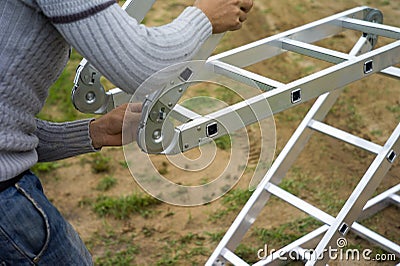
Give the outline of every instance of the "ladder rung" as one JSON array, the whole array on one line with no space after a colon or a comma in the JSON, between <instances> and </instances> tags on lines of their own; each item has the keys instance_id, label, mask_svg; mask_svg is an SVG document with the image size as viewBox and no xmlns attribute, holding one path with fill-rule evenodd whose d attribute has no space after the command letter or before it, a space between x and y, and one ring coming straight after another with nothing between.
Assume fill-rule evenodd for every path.
<instances>
[{"instance_id":1,"label":"ladder rung","mask_svg":"<svg viewBox=\"0 0 400 266\"><path fill-rule=\"evenodd\" d=\"M282 49L289 51L295 52L299 54L307 56L324 61L335 64L337 64L355 57L351 55L321 47L315 45L286 38L282 38L280 41L282 42ZM390 77L400 79L400 68L396 67L388 67L379 73Z\"/></svg>"},{"instance_id":2,"label":"ladder rung","mask_svg":"<svg viewBox=\"0 0 400 266\"><path fill-rule=\"evenodd\" d=\"M274 80L240 68L221 61L215 60L207 62L214 66L215 73L223 75L248 85L252 87L257 86L256 88L258 88L264 91L268 91L285 85L285 84L278 81Z\"/></svg>"},{"instance_id":3,"label":"ladder rung","mask_svg":"<svg viewBox=\"0 0 400 266\"><path fill-rule=\"evenodd\" d=\"M282 49L294 52L314 58L324 61L337 64L342 62L352 57L347 54L343 53L325 48L299 41L291 39L285 38L279 39L282 43Z\"/></svg>"},{"instance_id":4,"label":"ladder rung","mask_svg":"<svg viewBox=\"0 0 400 266\"><path fill-rule=\"evenodd\" d=\"M308 125L308 127L322 133L333 137L348 143L372 153L378 154L382 149L382 146L353 135L342 130L333 127L324 123L315 120L311 120Z\"/></svg>"},{"instance_id":5,"label":"ladder rung","mask_svg":"<svg viewBox=\"0 0 400 266\"><path fill-rule=\"evenodd\" d=\"M394 27L377 23L356 19L345 17L337 19L342 22L342 27L353 30L361 31L361 32L374 34L385 37L393 39L400 39L400 35L399 28Z\"/></svg>"},{"instance_id":6,"label":"ladder rung","mask_svg":"<svg viewBox=\"0 0 400 266\"><path fill-rule=\"evenodd\" d=\"M400 191L400 184L397 185L376 196L367 202L367 203L364 208L364 210L366 210L388 199L388 198L392 199L393 196L397 195L396 193Z\"/></svg>"},{"instance_id":7,"label":"ladder rung","mask_svg":"<svg viewBox=\"0 0 400 266\"><path fill-rule=\"evenodd\" d=\"M250 265L247 263L231 251L229 249L225 248L224 248L221 253L221 257L222 256L227 260L235 265Z\"/></svg>"},{"instance_id":8,"label":"ladder rung","mask_svg":"<svg viewBox=\"0 0 400 266\"><path fill-rule=\"evenodd\" d=\"M387 75L387 76L395 78L400 79L400 68L396 67L391 67L387 68L381 71L381 73Z\"/></svg>"},{"instance_id":9,"label":"ladder rung","mask_svg":"<svg viewBox=\"0 0 400 266\"><path fill-rule=\"evenodd\" d=\"M390 196L391 201L400 206L400 195L394 194Z\"/></svg>"},{"instance_id":10,"label":"ladder rung","mask_svg":"<svg viewBox=\"0 0 400 266\"><path fill-rule=\"evenodd\" d=\"M276 251L271 254L265 259L257 262L258 263L253 264L253 266L261 266L269 264L273 261L279 258L279 255L283 255L288 253L298 247L300 247L319 237L327 231L329 227L326 225L324 225L307 234L296 240L290 244Z\"/></svg>"},{"instance_id":11,"label":"ladder rung","mask_svg":"<svg viewBox=\"0 0 400 266\"><path fill-rule=\"evenodd\" d=\"M311 216L321 221L326 224L330 225L334 220L334 219L335 218L328 214L307 202L290 193L279 187L269 182L265 188L265 190L279 198L287 202L293 206L305 212Z\"/></svg>"},{"instance_id":12,"label":"ladder rung","mask_svg":"<svg viewBox=\"0 0 400 266\"><path fill-rule=\"evenodd\" d=\"M368 228L356 222L352 224L352 230L354 230L355 234L356 234L370 241L371 242L376 244L380 246L387 251L396 255L396 256L400 256L400 246L392 241L375 232Z\"/></svg>"},{"instance_id":13,"label":"ladder rung","mask_svg":"<svg viewBox=\"0 0 400 266\"><path fill-rule=\"evenodd\" d=\"M197 118L202 117L201 115L181 105L177 104L176 106L175 104L173 111L172 109L171 116L173 117L177 120L183 122L185 122L193 120Z\"/></svg>"}]
</instances>

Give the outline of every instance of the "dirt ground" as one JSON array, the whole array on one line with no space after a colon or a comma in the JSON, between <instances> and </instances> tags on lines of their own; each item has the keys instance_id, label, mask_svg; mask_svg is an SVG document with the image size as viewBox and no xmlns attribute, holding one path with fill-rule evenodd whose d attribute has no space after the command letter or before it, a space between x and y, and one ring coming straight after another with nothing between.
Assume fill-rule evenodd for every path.
<instances>
[{"instance_id":1,"label":"dirt ground","mask_svg":"<svg viewBox=\"0 0 400 266\"><path fill-rule=\"evenodd\" d=\"M93 167L95 156L86 155L61 161L51 170L40 173L47 195L77 230L90 249L97 265L202 265L218 244L218 240L229 227L241 208L242 202L234 206L222 198L206 205L194 207L181 207L162 203L147 207L147 214L134 213L120 220L111 215L101 216L94 211L93 204L101 195L116 198L137 193L145 195L132 177L124 162L125 158L121 148L104 148L102 154L108 169L96 173ZM335 216L374 158L370 154L316 132L288 174L284 186L303 199L321 208ZM385 24L400 27L400 1L388 0L365 1L359 0L316 1L312 0L255 0L254 6L242 30L227 34L216 50L221 52L304 24L357 6L368 5L383 11ZM327 123L368 140L383 144L400 121L400 89L398 80L376 75L347 86L326 119ZM246 236L240 252L251 261L256 258L257 250L269 244L277 248L295 234L290 230L299 230L299 226L305 226L304 230L308 232L316 228L313 222L309 227L298 221L308 221L305 214L277 199L272 198ZM289 53L249 67L248 70L285 82L289 82L328 66L324 63ZM275 115L277 145L275 156L277 156L311 105L312 101ZM400 243L400 210L396 207L390 207L362 223L397 243ZM189 2L181 0L172 2L159 0L146 19L147 25L158 25L169 21L178 15ZM359 37L359 33L347 32L318 44L347 52ZM399 183L400 179L400 165L397 160L377 190L381 192ZM379 253L385 252L356 236L349 233L348 240L352 248L364 249L369 248ZM329 265L394 265L396 262L348 262L336 260ZM185 176L177 172L162 159L154 159L164 170L166 177ZM251 170L247 170L234 190L246 191ZM115 184L106 189L99 189L99 182L108 176L117 180ZM227 156L222 151L215 159L216 166L222 166ZM260 232L271 229L271 243L267 238L259 239ZM254 152L260 140L254 138L251 143ZM293 229L282 228L281 224L294 225ZM213 172L208 172L205 177L212 179ZM275 233L281 229L285 235ZM381 39L379 45L388 41Z\"/></svg>"}]
</instances>

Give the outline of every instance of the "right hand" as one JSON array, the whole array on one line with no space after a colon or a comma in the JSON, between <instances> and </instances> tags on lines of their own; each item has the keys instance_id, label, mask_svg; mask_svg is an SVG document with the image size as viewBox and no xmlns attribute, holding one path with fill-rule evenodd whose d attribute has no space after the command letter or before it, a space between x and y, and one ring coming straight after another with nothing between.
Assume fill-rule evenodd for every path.
<instances>
[{"instance_id":1,"label":"right hand","mask_svg":"<svg viewBox=\"0 0 400 266\"><path fill-rule=\"evenodd\" d=\"M247 14L253 6L253 0L195 0L194 6L202 10L209 19L212 25L214 34L223 32L228 31L237 30L241 28L243 23L247 18Z\"/></svg>"}]
</instances>

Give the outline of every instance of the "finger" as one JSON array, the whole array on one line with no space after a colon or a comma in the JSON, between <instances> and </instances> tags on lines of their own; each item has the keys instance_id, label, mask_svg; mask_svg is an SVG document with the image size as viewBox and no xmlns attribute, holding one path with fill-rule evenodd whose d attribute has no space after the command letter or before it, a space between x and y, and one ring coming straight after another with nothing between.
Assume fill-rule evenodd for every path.
<instances>
[{"instance_id":1,"label":"finger","mask_svg":"<svg viewBox=\"0 0 400 266\"><path fill-rule=\"evenodd\" d=\"M234 31L237 30L241 29L242 25L242 23L239 18L238 18L235 24L235 25L232 26L230 30Z\"/></svg>"},{"instance_id":2,"label":"finger","mask_svg":"<svg viewBox=\"0 0 400 266\"><path fill-rule=\"evenodd\" d=\"M123 133L123 145L128 144L135 140L136 140L137 129L138 127L141 116L139 113L131 113L127 112L127 113L124 120Z\"/></svg>"},{"instance_id":3,"label":"finger","mask_svg":"<svg viewBox=\"0 0 400 266\"><path fill-rule=\"evenodd\" d=\"M128 110L135 113L140 113L142 110L142 103L130 103L128 106L129 109Z\"/></svg>"},{"instance_id":4,"label":"finger","mask_svg":"<svg viewBox=\"0 0 400 266\"><path fill-rule=\"evenodd\" d=\"M127 113L124 118L124 126L123 124L124 129L132 130L132 131L136 133L137 128L140 122L141 116L139 113Z\"/></svg>"},{"instance_id":5,"label":"finger","mask_svg":"<svg viewBox=\"0 0 400 266\"><path fill-rule=\"evenodd\" d=\"M239 16L239 20L241 23L245 21L247 18L247 14L245 12L241 12Z\"/></svg>"},{"instance_id":6,"label":"finger","mask_svg":"<svg viewBox=\"0 0 400 266\"><path fill-rule=\"evenodd\" d=\"M253 0L242 0L240 6L241 10L242 10L246 13L250 11L253 6Z\"/></svg>"}]
</instances>

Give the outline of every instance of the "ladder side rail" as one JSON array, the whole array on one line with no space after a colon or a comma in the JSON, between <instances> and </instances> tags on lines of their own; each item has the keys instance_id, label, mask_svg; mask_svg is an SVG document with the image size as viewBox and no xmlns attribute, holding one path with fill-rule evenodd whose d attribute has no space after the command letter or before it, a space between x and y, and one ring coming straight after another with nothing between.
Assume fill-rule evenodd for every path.
<instances>
[{"instance_id":1,"label":"ladder side rail","mask_svg":"<svg viewBox=\"0 0 400 266\"><path fill-rule=\"evenodd\" d=\"M336 245L335 241L341 236L345 235L350 227L360 215L365 204L372 195L394 162L390 160L393 153L395 155L400 154L400 122L385 144L381 152L377 156L368 169L346 202L337 216L335 222L331 225L329 229L325 234L323 238L316 248L311 260L308 261L306 265L325 265L329 258L325 257L317 261L317 258L321 257L327 247L333 247ZM394 161L396 156L392 157Z\"/></svg>"}]
</instances>

